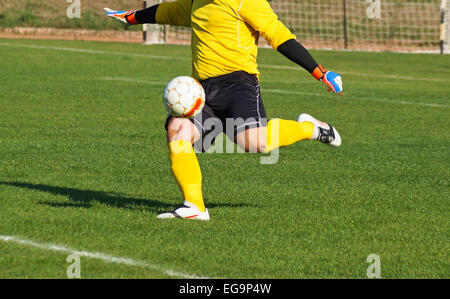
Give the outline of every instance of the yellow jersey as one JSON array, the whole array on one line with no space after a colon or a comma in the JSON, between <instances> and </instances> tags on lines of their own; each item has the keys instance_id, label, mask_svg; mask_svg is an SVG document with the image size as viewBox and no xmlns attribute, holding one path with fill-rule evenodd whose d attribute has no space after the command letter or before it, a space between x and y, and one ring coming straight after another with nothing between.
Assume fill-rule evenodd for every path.
<instances>
[{"instance_id":1,"label":"yellow jersey","mask_svg":"<svg viewBox=\"0 0 450 299\"><path fill-rule=\"evenodd\" d=\"M280 22L267 0L179 0L172 2L164 2L159 5L156 12L156 20L158 24L164 24L191 27L192 31L191 45L192 49L192 61L193 77L200 80L218 76L237 71L245 71L259 77L257 62L258 40L260 34L267 40L274 49L286 41L295 37L285 25Z\"/></svg>"}]
</instances>

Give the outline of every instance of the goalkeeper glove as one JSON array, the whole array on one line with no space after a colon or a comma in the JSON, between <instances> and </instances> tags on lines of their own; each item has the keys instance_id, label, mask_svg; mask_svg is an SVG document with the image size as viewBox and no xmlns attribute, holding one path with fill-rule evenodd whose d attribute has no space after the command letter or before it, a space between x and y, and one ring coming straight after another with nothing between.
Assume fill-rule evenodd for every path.
<instances>
[{"instance_id":1,"label":"goalkeeper glove","mask_svg":"<svg viewBox=\"0 0 450 299\"><path fill-rule=\"evenodd\" d=\"M336 93L342 92L343 88L342 83L342 79L340 75L331 71L329 71L324 68L320 65L314 69L314 70L312 74L316 79L322 82L326 85L328 89Z\"/></svg>"},{"instance_id":2,"label":"goalkeeper glove","mask_svg":"<svg viewBox=\"0 0 450 299\"><path fill-rule=\"evenodd\" d=\"M135 14L136 10L132 11L115 11L108 8L104 8L105 13L106 11L106 16L111 17L117 20L126 24L132 25L136 25L139 24L135 17Z\"/></svg>"}]
</instances>

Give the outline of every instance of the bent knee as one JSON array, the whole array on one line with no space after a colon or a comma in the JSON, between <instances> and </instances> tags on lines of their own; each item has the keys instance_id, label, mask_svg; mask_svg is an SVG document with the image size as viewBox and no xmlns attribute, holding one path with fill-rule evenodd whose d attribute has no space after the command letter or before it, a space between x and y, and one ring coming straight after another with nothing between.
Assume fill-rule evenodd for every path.
<instances>
[{"instance_id":1,"label":"bent knee","mask_svg":"<svg viewBox=\"0 0 450 299\"><path fill-rule=\"evenodd\" d=\"M247 152L256 152L260 153L265 152L266 147L267 143L267 132L266 127L258 127L256 128L251 128L237 134L236 137L236 143Z\"/></svg>"},{"instance_id":2,"label":"bent knee","mask_svg":"<svg viewBox=\"0 0 450 299\"><path fill-rule=\"evenodd\" d=\"M196 127L189 119L181 118L174 118L169 121L167 133L167 138L168 142L171 142L179 140L185 140L193 143L199 139L200 135L199 131Z\"/></svg>"}]
</instances>

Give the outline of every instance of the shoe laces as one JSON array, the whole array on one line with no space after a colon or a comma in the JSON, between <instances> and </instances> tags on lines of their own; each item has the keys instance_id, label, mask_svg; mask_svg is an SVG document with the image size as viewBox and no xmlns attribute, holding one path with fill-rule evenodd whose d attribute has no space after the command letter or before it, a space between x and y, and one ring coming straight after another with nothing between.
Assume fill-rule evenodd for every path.
<instances>
[{"instance_id":1,"label":"shoe laces","mask_svg":"<svg viewBox=\"0 0 450 299\"><path fill-rule=\"evenodd\" d=\"M319 127L319 135L318 140L324 143L330 143L335 140L335 136L333 128L331 125L327 125L329 126L329 129L324 129L326 128Z\"/></svg>"}]
</instances>

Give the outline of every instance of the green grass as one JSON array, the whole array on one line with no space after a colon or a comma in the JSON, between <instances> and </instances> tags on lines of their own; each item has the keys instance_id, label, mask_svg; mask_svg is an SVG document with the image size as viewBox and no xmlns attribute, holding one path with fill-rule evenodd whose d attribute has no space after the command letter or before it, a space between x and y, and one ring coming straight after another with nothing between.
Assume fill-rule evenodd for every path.
<instances>
[{"instance_id":1,"label":"green grass","mask_svg":"<svg viewBox=\"0 0 450 299\"><path fill-rule=\"evenodd\" d=\"M142 30L142 26L126 26L119 22L111 21L107 21L103 9L105 7L128 10L138 9L142 8L143 1L137 0L108 0L86 1L80 1L80 6L81 18L67 18L67 8L73 4L63 0L2 0L2 5L0 8L0 28L27 27L44 27L57 28L80 29L113 30L128 30L137 31Z\"/></svg>"},{"instance_id":2,"label":"green grass","mask_svg":"<svg viewBox=\"0 0 450 299\"><path fill-rule=\"evenodd\" d=\"M271 49L260 50L262 96L269 116L295 119L300 112L307 112L336 126L344 139L341 148L331 148L316 142L301 142L281 150L278 164L262 165L258 154L198 154L203 173L205 198L212 218L209 222L156 220L157 213L171 209L181 202L180 192L170 172L164 129L165 112L160 98L165 83L175 76L190 74L190 47L52 41L0 40L0 235L17 237L44 244L56 244L80 250L130 258L177 271L201 276L227 278L366 278L367 255L374 253L380 255L382 278L449 278L449 164L450 62L447 56L383 53L313 51L313 55L324 65L343 74L345 96L331 96L303 70L274 69L270 65L295 66ZM65 278L67 268L66 254L0 240L0 278ZM82 257L82 278L166 278L165 273L150 268L121 265ZM169 56L175 59L155 59L115 54L108 52ZM106 77L156 81L162 84L103 79ZM64 51L60 48L72 48L102 51L89 53ZM273 88L300 94L274 93Z\"/></svg>"}]
</instances>

